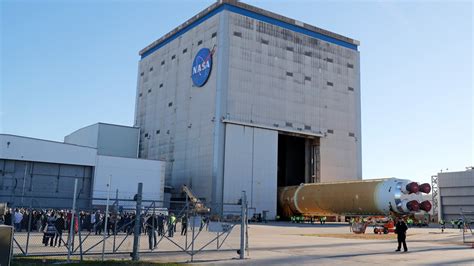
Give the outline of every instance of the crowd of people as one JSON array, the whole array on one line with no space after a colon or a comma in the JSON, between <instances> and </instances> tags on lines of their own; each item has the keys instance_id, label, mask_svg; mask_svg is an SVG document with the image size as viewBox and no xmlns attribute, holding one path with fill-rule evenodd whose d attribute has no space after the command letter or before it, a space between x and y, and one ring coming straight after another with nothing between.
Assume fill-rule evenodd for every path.
<instances>
[{"instance_id":1,"label":"crowd of people","mask_svg":"<svg viewBox=\"0 0 474 266\"><path fill-rule=\"evenodd\" d=\"M0 222L6 225L10 225L14 227L15 232L30 231L30 232L35 231L42 232L47 229L48 222L54 217L54 219L59 218L59 217L64 220L63 230L69 228L68 226L71 222L72 213L70 211L58 210L30 210L22 208L18 208L13 210L9 209L2 215L0 215ZM77 223L77 216L76 221Z\"/></svg>"},{"instance_id":2,"label":"crowd of people","mask_svg":"<svg viewBox=\"0 0 474 266\"><path fill-rule=\"evenodd\" d=\"M133 234L135 226L136 217L134 212L117 212L113 211L106 217L101 210L95 210L91 212L81 211L74 216L74 223L71 222L73 213L69 210L33 210L21 208L15 209L8 209L4 215L0 215L0 222L14 227L15 232L43 232L43 244L46 246L59 247L67 242L61 239L64 231L69 232L73 223L73 232L77 234L79 230L88 232L95 235L101 235L105 233L110 236L111 234L115 235L119 233ZM153 214L142 214L140 218L139 233L149 235L149 249L155 249L157 242L157 235L172 238L177 230L177 224L181 223L181 235L186 235L188 227L188 219L186 215L177 216L171 212L168 214L163 213ZM199 230L201 230L208 225L209 219L205 217L202 218Z\"/></svg>"}]
</instances>

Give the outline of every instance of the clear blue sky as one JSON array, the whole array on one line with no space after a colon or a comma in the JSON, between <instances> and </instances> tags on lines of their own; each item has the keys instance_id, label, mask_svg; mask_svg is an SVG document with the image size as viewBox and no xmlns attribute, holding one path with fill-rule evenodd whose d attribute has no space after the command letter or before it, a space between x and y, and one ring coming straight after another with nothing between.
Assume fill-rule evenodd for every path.
<instances>
[{"instance_id":1,"label":"clear blue sky","mask_svg":"<svg viewBox=\"0 0 474 266\"><path fill-rule=\"evenodd\" d=\"M361 65L363 166L364 178L392 176L428 181L430 176L441 169L462 170L473 163L473 9L473 2L383 1L288 1L243 1L262 8L360 40ZM1 6L0 132L62 141L65 135L79 128L99 121L129 125L133 124L138 59L138 51L212 3L213 1L22 1L0 0Z\"/></svg>"}]
</instances>

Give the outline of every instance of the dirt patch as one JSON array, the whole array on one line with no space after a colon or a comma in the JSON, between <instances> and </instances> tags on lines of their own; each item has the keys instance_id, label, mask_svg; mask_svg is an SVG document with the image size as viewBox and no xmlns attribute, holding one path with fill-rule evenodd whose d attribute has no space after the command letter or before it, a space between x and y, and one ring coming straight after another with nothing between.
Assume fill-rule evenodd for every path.
<instances>
[{"instance_id":1,"label":"dirt patch","mask_svg":"<svg viewBox=\"0 0 474 266\"><path fill-rule=\"evenodd\" d=\"M339 238L346 239L353 239L372 240L393 240L397 238L397 234L298 234L301 236L323 237ZM407 235L410 236L410 234Z\"/></svg>"},{"instance_id":2,"label":"dirt patch","mask_svg":"<svg viewBox=\"0 0 474 266\"><path fill-rule=\"evenodd\" d=\"M89 259L84 261L72 260L70 264L81 266L79 265L110 266L121 265L144 266L160 266L164 265L169 266L176 266L180 264L174 263L162 263L146 261L137 261L137 262L129 260L110 260L102 261ZM13 266L23 266L28 265L26 266L46 265L63 264L67 264L67 261L65 260L55 258L43 257L45 258L31 257L14 257L11 264Z\"/></svg>"}]
</instances>

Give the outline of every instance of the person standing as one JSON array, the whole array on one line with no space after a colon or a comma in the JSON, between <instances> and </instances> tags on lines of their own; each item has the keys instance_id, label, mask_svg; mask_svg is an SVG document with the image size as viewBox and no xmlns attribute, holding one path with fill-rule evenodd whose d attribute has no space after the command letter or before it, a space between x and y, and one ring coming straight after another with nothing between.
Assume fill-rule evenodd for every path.
<instances>
[{"instance_id":1,"label":"person standing","mask_svg":"<svg viewBox=\"0 0 474 266\"><path fill-rule=\"evenodd\" d=\"M48 219L47 215L47 211L45 209L43 212L42 210L41 217L41 231L44 231L46 227L47 223L47 219Z\"/></svg>"},{"instance_id":2,"label":"person standing","mask_svg":"<svg viewBox=\"0 0 474 266\"><path fill-rule=\"evenodd\" d=\"M445 222L442 218L439 222L441 229L442 233L444 233L445 227Z\"/></svg>"},{"instance_id":3,"label":"person standing","mask_svg":"<svg viewBox=\"0 0 474 266\"><path fill-rule=\"evenodd\" d=\"M406 232L408 229L408 228L404 220L400 218L398 218L395 227L395 232L397 235L398 245L398 249L397 247L396 252L401 251L401 246L403 243L404 252L406 252L408 251L406 243Z\"/></svg>"},{"instance_id":4,"label":"person standing","mask_svg":"<svg viewBox=\"0 0 474 266\"><path fill-rule=\"evenodd\" d=\"M158 234L159 236L163 236L164 234L164 218L163 214L160 214L158 217Z\"/></svg>"},{"instance_id":5,"label":"person standing","mask_svg":"<svg viewBox=\"0 0 474 266\"><path fill-rule=\"evenodd\" d=\"M32 210L24 210L23 213L23 217L21 223L21 227L22 229L26 229L27 232L30 232L31 228L28 228L30 216L31 215L30 212Z\"/></svg>"},{"instance_id":6,"label":"person standing","mask_svg":"<svg viewBox=\"0 0 474 266\"><path fill-rule=\"evenodd\" d=\"M51 247L53 247L53 243L56 233L56 228L55 224L56 218L55 220L55 215L54 211L51 211L50 215L47 220L47 225L45 229L44 234L43 240L44 246L47 246L48 244L48 239Z\"/></svg>"},{"instance_id":7,"label":"person standing","mask_svg":"<svg viewBox=\"0 0 474 266\"><path fill-rule=\"evenodd\" d=\"M59 216L54 223L56 229L56 233L54 241L54 246L60 247L61 245L62 237L62 233L65 228L65 225L64 214L61 212Z\"/></svg>"},{"instance_id":8,"label":"person standing","mask_svg":"<svg viewBox=\"0 0 474 266\"><path fill-rule=\"evenodd\" d=\"M10 225L11 227L12 223L12 215L10 211L11 210L7 210L7 211L4 217L4 224L6 225Z\"/></svg>"},{"instance_id":9,"label":"person standing","mask_svg":"<svg viewBox=\"0 0 474 266\"><path fill-rule=\"evenodd\" d=\"M157 243L157 241L156 230L158 226L158 222L155 214L151 214L153 215L149 217L146 222L147 231L149 242L149 249L152 250L156 247Z\"/></svg>"},{"instance_id":10,"label":"person standing","mask_svg":"<svg viewBox=\"0 0 474 266\"><path fill-rule=\"evenodd\" d=\"M15 231L20 232L21 232L21 223L23 219L23 215L18 208L17 210L16 208L14 215L14 223Z\"/></svg>"},{"instance_id":11,"label":"person standing","mask_svg":"<svg viewBox=\"0 0 474 266\"><path fill-rule=\"evenodd\" d=\"M185 215L183 215L181 219L181 235L186 235L187 233L187 216Z\"/></svg>"},{"instance_id":12,"label":"person standing","mask_svg":"<svg viewBox=\"0 0 474 266\"><path fill-rule=\"evenodd\" d=\"M174 236L175 226L176 218L173 213L171 213L168 220L168 237L172 237Z\"/></svg>"},{"instance_id":13,"label":"person standing","mask_svg":"<svg viewBox=\"0 0 474 266\"><path fill-rule=\"evenodd\" d=\"M98 211L94 214L95 218L94 217L95 222L94 227L95 235L100 235L101 231L102 231L101 224L101 217L100 210L96 210Z\"/></svg>"},{"instance_id":14,"label":"person standing","mask_svg":"<svg viewBox=\"0 0 474 266\"><path fill-rule=\"evenodd\" d=\"M42 213L40 211L36 211L35 214L35 220L36 228L37 232L41 232L42 222Z\"/></svg>"},{"instance_id":15,"label":"person standing","mask_svg":"<svg viewBox=\"0 0 474 266\"><path fill-rule=\"evenodd\" d=\"M350 229L349 227L350 231L351 232L352 232L352 228L354 224L355 220L353 217L351 217L349 223Z\"/></svg>"},{"instance_id":16,"label":"person standing","mask_svg":"<svg viewBox=\"0 0 474 266\"><path fill-rule=\"evenodd\" d=\"M96 219L95 212L94 214L93 212L90 216L90 223L89 232L92 232L92 229L95 233Z\"/></svg>"}]
</instances>

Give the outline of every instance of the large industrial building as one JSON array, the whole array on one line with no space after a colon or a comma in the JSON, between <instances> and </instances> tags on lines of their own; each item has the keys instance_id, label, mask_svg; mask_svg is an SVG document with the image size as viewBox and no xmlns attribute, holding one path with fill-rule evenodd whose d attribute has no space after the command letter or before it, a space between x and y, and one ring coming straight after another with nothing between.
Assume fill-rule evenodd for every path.
<instances>
[{"instance_id":1,"label":"large industrial building","mask_svg":"<svg viewBox=\"0 0 474 266\"><path fill-rule=\"evenodd\" d=\"M144 183L143 195L145 199L156 200L160 205L164 198L164 178L165 162L138 158L138 144L139 128L101 123L97 123L77 130L65 137L64 142L57 142L14 135L0 134L0 203L6 203L12 207L57 208L72 208L75 179L78 180L77 197L77 206L82 209L91 208L98 205L104 205L107 194L114 200L117 196L121 199L132 199L136 193L138 181ZM121 206L134 203L120 202ZM110 179L110 188L107 186Z\"/></svg>"},{"instance_id":2,"label":"large industrial building","mask_svg":"<svg viewBox=\"0 0 474 266\"><path fill-rule=\"evenodd\" d=\"M438 196L438 218L446 221L457 220L461 217L461 213L465 212L466 217L474 221L474 167L469 167L466 171L446 172L442 172L437 174L438 185L439 189Z\"/></svg>"},{"instance_id":3,"label":"large industrial building","mask_svg":"<svg viewBox=\"0 0 474 266\"><path fill-rule=\"evenodd\" d=\"M215 3L140 51L135 118L135 126L141 128L139 157L167 161L166 184L174 188L174 196L179 198L180 188L184 183L193 189L196 195L206 200L215 212L227 211L225 203L236 203L245 189L252 209L258 213L267 212L269 218L277 215L277 187L306 183L362 179L361 154L360 62L357 41L323 29L236 1L223 0Z\"/></svg>"}]
</instances>

